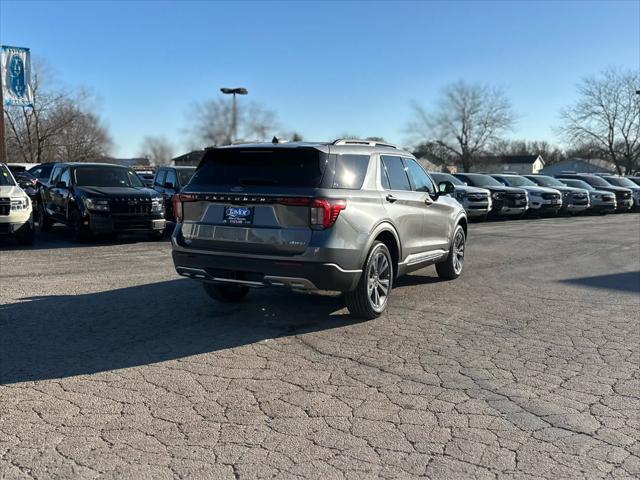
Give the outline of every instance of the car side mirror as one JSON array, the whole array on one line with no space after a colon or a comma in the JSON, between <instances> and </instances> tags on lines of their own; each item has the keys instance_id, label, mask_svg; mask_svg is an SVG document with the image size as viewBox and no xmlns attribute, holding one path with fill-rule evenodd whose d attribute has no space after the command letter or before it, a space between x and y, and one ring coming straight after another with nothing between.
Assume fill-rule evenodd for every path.
<instances>
[{"instance_id":1,"label":"car side mirror","mask_svg":"<svg viewBox=\"0 0 640 480\"><path fill-rule=\"evenodd\" d=\"M68 188L67 184L63 181L58 181L56 184L56 188L66 189Z\"/></svg>"},{"instance_id":2,"label":"car side mirror","mask_svg":"<svg viewBox=\"0 0 640 480\"><path fill-rule=\"evenodd\" d=\"M174 187L173 183L169 182L165 182L164 184L164 188L173 189L175 189L175 185Z\"/></svg>"},{"instance_id":3,"label":"car side mirror","mask_svg":"<svg viewBox=\"0 0 640 480\"><path fill-rule=\"evenodd\" d=\"M455 188L453 184L449 181L441 181L438 186L440 194L447 195L451 194L454 192Z\"/></svg>"}]
</instances>

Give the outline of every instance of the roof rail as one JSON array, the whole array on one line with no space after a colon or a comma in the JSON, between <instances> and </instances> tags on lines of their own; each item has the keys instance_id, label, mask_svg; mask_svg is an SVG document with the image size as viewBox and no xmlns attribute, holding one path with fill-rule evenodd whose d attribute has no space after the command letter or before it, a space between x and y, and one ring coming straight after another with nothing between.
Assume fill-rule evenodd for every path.
<instances>
[{"instance_id":1,"label":"roof rail","mask_svg":"<svg viewBox=\"0 0 640 480\"><path fill-rule=\"evenodd\" d=\"M396 149L400 149L400 147L394 144L383 142L371 140L361 139L351 139L341 138L333 141L331 145L360 145L376 147L387 147Z\"/></svg>"}]
</instances>

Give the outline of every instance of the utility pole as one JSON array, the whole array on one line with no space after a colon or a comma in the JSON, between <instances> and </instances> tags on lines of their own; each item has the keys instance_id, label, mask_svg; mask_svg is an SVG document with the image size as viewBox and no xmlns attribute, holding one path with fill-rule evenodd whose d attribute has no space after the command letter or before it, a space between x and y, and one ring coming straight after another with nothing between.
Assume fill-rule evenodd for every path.
<instances>
[{"instance_id":1,"label":"utility pole","mask_svg":"<svg viewBox=\"0 0 640 480\"><path fill-rule=\"evenodd\" d=\"M237 138L237 110L236 95L248 95L248 89L239 87L241 88L221 88L220 91L224 94L229 94L233 95L232 102L232 113L231 142L232 144Z\"/></svg>"}]
</instances>

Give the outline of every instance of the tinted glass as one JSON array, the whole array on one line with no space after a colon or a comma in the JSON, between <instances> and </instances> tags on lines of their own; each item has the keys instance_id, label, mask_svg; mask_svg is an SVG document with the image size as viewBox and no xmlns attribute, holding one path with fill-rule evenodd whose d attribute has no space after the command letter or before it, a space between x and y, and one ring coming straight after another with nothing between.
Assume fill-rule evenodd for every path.
<instances>
[{"instance_id":1,"label":"tinted glass","mask_svg":"<svg viewBox=\"0 0 640 480\"><path fill-rule=\"evenodd\" d=\"M195 172L195 168L193 169L181 169L177 170L178 175L179 179L179 185L184 186L189 183L190 178L191 179Z\"/></svg>"},{"instance_id":2,"label":"tinted glass","mask_svg":"<svg viewBox=\"0 0 640 480\"><path fill-rule=\"evenodd\" d=\"M606 180L610 183L614 185L623 187L632 188L637 188L637 185L633 182L627 178L621 177L606 177Z\"/></svg>"},{"instance_id":3,"label":"tinted glass","mask_svg":"<svg viewBox=\"0 0 640 480\"><path fill-rule=\"evenodd\" d=\"M62 172L61 178L60 176L60 181L65 183L66 186L70 186L71 184L71 175L69 167Z\"/></svg>"},{"instance_id":4,"label":"tinted glass","mask_svg":"<svg viewBox=\"0 0 640 480\"><path fill-rule=\"evenodd\" d=\"M141 181L134 171L126 168L104 166L97 166L95 167L80 167L75 170L76 185L81 186L108 187L144 187Z\"/></svg>"},{"instance_id":5,"label":"tinted glass","mask_svg":"<svg viewBox=\"0 0 640 480\"><path fill-rule=\"evenodd\" d=\"M602 178L597 176L587 176L580 178L580 179L591 185L595 187L609 187L612 185L611 184Z\"/></svg>"},{"instance_id":6,"label":"tinted glass","mask_svg":"<svg viewBox=\"0 0 640 480\"><path fill-rule=\"evenodd\" d=\"M435 194L435 187L427 174L415 160L407 158L403 158L404 161L407 168L407 172L410 178L414 191L427 192L431 194Z\"/></svg>"},{"instance_id":7,"label":"tinted glass","mask_svg":"<svg viewBox=\"0 0 640 480\"><path fill-rule=\"evenodd\" d=\"M62 167L60 166L55 166L52 172L51 183L53 186L60 178L60 176L62 172Z\"/></svg>"},{"instance_id":8,"label":"tinted glass","mask_svg":"<svg viewBox=\"0 0 640 480\"><path fill-rule=\"evenodd\" d=\"M344 154L342 155L335 155L335 167L333 172L333 179L327 179L326 184L328 188L347 189L361 189L367 171L370 155L358 155Z\"/></svg>"},{"instance_id":9,"label":"tinted glass","mask_svg":"<svg viewBox=\"0 0 640 480\"><path fill-rule=\"evenodd\" d=\"M515 176L508 176L504 177L508 184L514 187L527 186L536 186L536 184L530 180L525 177L513 175Z\"/></svg>"},{"instance_id":10,"label":"tinted glass","mask_svg":"<svg viewBox=\"0 0 640 480\"><path fill-rule=\"evenodd\" d=\"M190 182L190 186L209 185L247 186L314 187L320 186L326 165L326 156L316 149L308 148L247 149L243 150L238 148L228 149L221 148L208 151L202 161L202 165L196 172Z\"/></svg>"},{"instance_id":11,"label":"tinted glass","mask_svg":"<svg viewBox=\"0 0 640 480\"><path fill-rule=\"evenodd\" d=\"M155 181L155 184L159 186L164 186L164 183L166 175L166 170L162 169L164 170L161 170L157 173Z\"/></svg>"},{"instance_id":12,"label":"tinted glass","mask_svg":"<svg viewBox=\"0 0 640 480\"><path fill-rule=\"evenodd\" d=\"M566 185L571 187L582 188L591 191L595 190L592 186L581 180L573 179L561 179L562 182Z\"/></svg>"},{"instance_id":13,"label":"tinted glass","mask_svg":"<svg viewBox=\"0 0 640 480\"><path fill-rule=\"evenodd\" d=\"M16 184L15 183L9 171L4 165L0 165L0 185L5 186L13 186Z\"/></svg>"},{"instance_id":14,"label":"tinted glass","mask_svg":"<svg viewBox=\"0 0 640 480\"><path fill-rule=\"evenodd\" d=\"M448 181L455 185L464 186L465 182L454 176L450 174L434 172L430 172L431 176L436 183L439 183L444 181Z\"/></svg>"},{"instance_id":15,"label":"tinted glass","mask_svg":"<svg viewBox=\"0 0 640 480\"><path fill-rule=\"evenodd\" d=\"M503 186L502 184L492 177L488 175L480 174L465 174L465 175L458 177L466 180L469 185L479 187L491 186L495 187Z\"/></svg>"},{"instance_id":16,"label":"tinted glass","mask_svg":"<svg viewBox=\"0 0 640 480\"><path fill-rule=\"evenodd\" d=\"M552 177L544 176L532 176L528 178L535 183L541 186L549 187L560 186L564 186L564 184L558 180Z\"/></svg>"},{"instance_id":17,"label":"tinted glass","mask_svg":"<svg viewBox=\"0 0 640 480\"><path fill-rule=\"evenodd\" d=\"M37 168L37 174L36 172L35 174L36 170L30 172L39 179L44 180L48 180L54 167L54 164L50 164L48 165L41 166Z\"/></svg>"},{"instance_id":18,"label":"tinted glass","mask_svg":"<svg viewBox=\"0 0 640 480\"><path fill-rule=\"evenodd\" d=\"M166 178L164 182L165 184L169 184L175 188L176 186L177 188L177 177L175 172L173 169L169 169L166 174Z\"/></svg>"},{"instance_id":19,"label":"tinted glass","mask_svg":"<svg viewBox=\"0 0 640 480\"><path fill-rule=\"evenodd\" d=\"M395 190L405 190L410 191L411 187L401 158L393 156L382 156L383 165L389 179L390 189Z\"/></svg>"}]
</instances>

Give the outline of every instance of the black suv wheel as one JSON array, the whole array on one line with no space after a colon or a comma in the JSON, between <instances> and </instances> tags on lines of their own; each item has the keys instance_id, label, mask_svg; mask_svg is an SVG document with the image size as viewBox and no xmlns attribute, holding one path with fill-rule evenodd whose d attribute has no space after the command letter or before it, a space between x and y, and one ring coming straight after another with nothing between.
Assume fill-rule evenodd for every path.
<instances>
[{"instance_id":1,"label":"black suv wheel","mask_svg":"<svg viewBox=\"0 0 640 480\"><path fill-rule=\"evenodd\" d=\"M40 231L45 232L50 231L52 227L52 221L48 217L45 210L42 202L38 202L37 213L37 217L38 227Z\"/></svg>"},{"instance_id":2,"label":"black suv wheel","mask_svg":"<svg viewBox=\"0 0 640 480\"><path fill-rule=\"evenodd\" d=\"M355 290L346 293L345 298L348 310L353 316L366 319L373 319L381 315L386 309L393 282L393 265L390 253L385 244L381 242L375 242L368 256L359 282Z\"/></svg>"}]
</instances>

